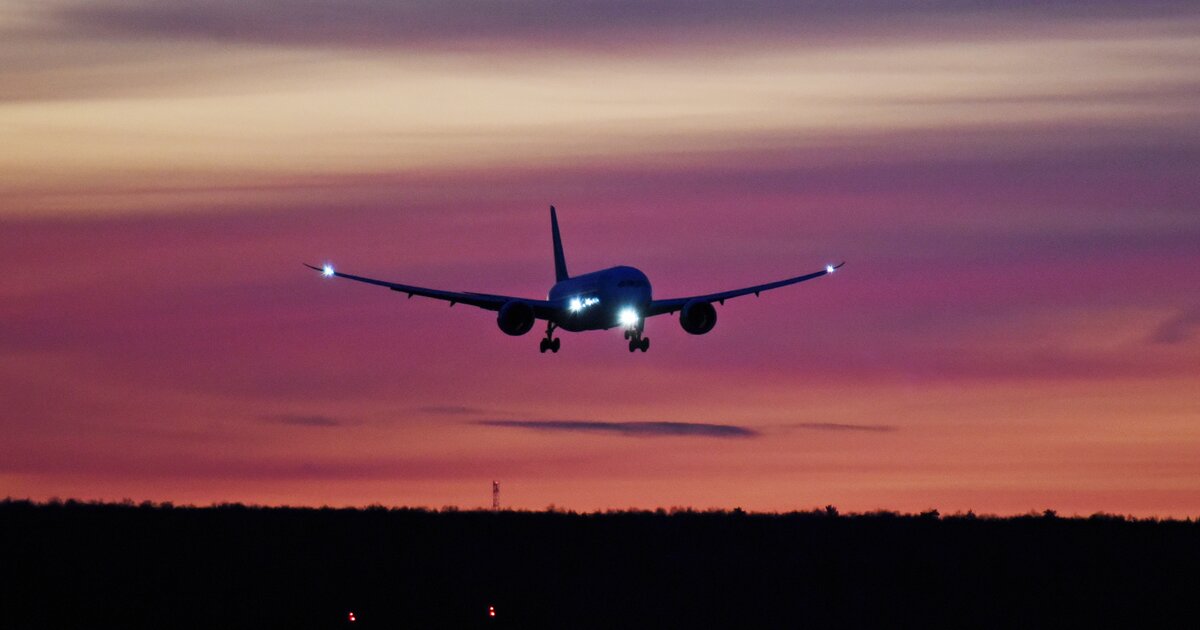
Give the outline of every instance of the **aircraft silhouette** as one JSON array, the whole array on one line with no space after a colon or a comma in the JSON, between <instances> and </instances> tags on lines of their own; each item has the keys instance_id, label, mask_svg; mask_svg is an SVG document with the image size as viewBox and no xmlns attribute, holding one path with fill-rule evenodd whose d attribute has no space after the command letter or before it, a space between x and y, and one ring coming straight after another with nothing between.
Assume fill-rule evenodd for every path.
<instances>
[{"instance_id":1,"label":"aircraft silhouette","mask_svg":"<svg viewBox=\"0 0 1200 630\"><path fill-rule=\"evenodd\" d=\"M802 282L830 274L846 263L828 265L822 270L778 281L727 291L695 296L656 300L652 298L652 289L646 274L631 266L618 266L573 277L568 274L555 209L550 208L556 281L545 300L469 292L453 292L385 281L339 272L330 264L319 266L304 264L328 277L337 277L385 287L403 293L447 301L452 305L460 303L498 312L497 321L499 328L508 335L517 336L528 333L538 319L547 321L545 336L541 341L540 352L558 352L562 341L553 335L558 328L572 332L622 327L631 352L648 350L650 339L643 334L645 320L650 317L680 312L680 325L688 333L698 335L707 333L714 327L717 317L714 301L721 304L726 300Z\"/></svg>"}]
</instances>

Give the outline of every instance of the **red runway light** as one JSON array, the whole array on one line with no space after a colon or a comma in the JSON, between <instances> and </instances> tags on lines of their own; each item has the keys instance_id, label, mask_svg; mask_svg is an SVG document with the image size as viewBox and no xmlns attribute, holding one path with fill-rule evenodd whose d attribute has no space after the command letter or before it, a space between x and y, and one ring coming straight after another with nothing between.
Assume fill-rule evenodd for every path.
<instances>
[{"instance_id":1,"label":"red runway light","mask_svg":"<svg viewBox=\"0 0 1200 630\"><path fill-rule=\"evenodd\" d=\"M351 612L348 613L348 621L351 622L356 622L356 618L355 613L351 611Z\"/></svg>"},{"instance_id":2,"label":"red runway light","mask_svg":"<svg viewBox=\"0 0 1200 630\"><path fill-rule=\"evenodd\" d=\"M493 619L496 615L495 611L494 606L489 606L488 613L489 617L493 617Z\"/></svg>"}]
</instances>

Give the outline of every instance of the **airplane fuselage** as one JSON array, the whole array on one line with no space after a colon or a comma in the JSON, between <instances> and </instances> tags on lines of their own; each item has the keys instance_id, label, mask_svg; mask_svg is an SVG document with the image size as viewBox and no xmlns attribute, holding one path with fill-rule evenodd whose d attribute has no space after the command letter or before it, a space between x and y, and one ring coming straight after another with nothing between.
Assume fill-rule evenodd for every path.
<instances>
[{"instance_id":1,"label":"airplane fuselage","mask_svg":"<svg viewBox=\"0 0 1200 630\"><path fill-rule=\"evenodd\" d=\"M553 323L565 330L575 332L587 330L607 329L619 326L641 327L644 315L652 299L652 288L646 275L638 269L627 266L618 266L569 278L555 284L551 289L548 296L549 301L563 305ZM628 308L636 315L636 323L622 320L622 312L628 317Z\"/></svg>"}]
</instances>

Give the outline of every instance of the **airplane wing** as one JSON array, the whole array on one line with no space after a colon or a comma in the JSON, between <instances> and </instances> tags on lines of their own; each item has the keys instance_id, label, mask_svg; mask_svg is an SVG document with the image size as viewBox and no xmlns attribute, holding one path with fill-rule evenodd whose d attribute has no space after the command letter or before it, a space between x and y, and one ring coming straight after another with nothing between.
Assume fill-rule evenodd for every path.
<instances>
[{"instance_id":1,"label":"airplane wing","mask_svg":"<svg viewBox=\"0 0 1200 630\"><path fill-rule=\"evenodd\" d=\"M530 305L538 318L546 319L557 309L550 301L537 300L508 296L468 292L456 292L425 288L411 285L389 282L335 271L332 266L317 267L303 262L304 266L319 272L328 277L337 277L384 287L399 292L408 294L409 299L414 295L451 302L451 306L460 303L498 312L508 301L516 300Z\"/></svg>"},{"instance_id":2,"label":"airplane wing","mask_svg":"<svg viewBox=\"0 0 1200 630\"><path fill-rule=\"evenodd\" d=\"M757 297L761 292L806 281L830 274L844 265L844 261L837 265L829 265L823 270L778 281L722 292L703 295L652 301L644 317L649 317L657 315L673 313L682 309L684 305L693 300L701 302L719 302L723 304L725 300L746 295L753 294Z\"/></svg>"}]
</instances>

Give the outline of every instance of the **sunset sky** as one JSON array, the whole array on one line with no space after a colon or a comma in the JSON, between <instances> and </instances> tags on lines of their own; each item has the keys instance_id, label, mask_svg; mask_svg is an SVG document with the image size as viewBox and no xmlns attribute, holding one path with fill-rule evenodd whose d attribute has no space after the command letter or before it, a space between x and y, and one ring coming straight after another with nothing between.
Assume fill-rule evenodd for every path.
<instances>
[{"instance_id":1,"label":"sunset sky","mask_svg":"<svg viewBox=\"0 0 1200 630\"><path fill-rule=\"evenodd\" d=\"M1189 2L824 2L549 2L257 0L0 1L0 497L329 505L489 506L494 478L508 507L618 508L877 509L1200 516L1200 4ZM559 354L538 354L539 331L508 338L489 312L321 278L300 263L332 261L346 272L447 289L543 297L553 281L548 207L557 204L569 268L576 273L627 263L647 272L657 297L675 297L776 280L848 260L835 276L725 303L712 333L691 337L671 315L647 321L652 350L631 355L617 330L564 335ZM730 427L662 430L624 423L687 423Z\"/></svg>"}]
</instances>

